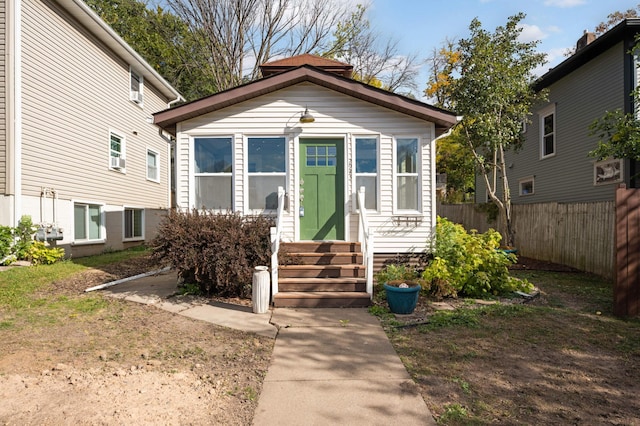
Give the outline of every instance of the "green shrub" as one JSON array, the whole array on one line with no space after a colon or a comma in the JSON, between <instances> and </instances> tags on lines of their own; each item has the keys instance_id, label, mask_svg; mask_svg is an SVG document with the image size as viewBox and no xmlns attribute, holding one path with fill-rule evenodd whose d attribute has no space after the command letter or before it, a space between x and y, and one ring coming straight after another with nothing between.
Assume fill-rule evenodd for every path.
<instances>
[{"instance_id":1,"label":"green shrub","mask_svg":"<svg viewBox=\"0 0 640 426\"><path fill-rule=\"evenodd\" d=\"M25 259L28 257L29 249L34 241L33 236L36 231L36 227L34 225L30 216L24 214L21 218L17 226L14 231L15 243L13 250L18 259Z\"/></svg>"},{"instance_id":2,"label":"green shrub","mask_svg":"<svg viewBox=\"0 0 640 426\"><path fill-rule=\"evenodd\" d=\"M448 287L459 294L470 297L488 297L501 295L518 290L527 292L532 290L532 286L529 282L512 277L509 273L508 266L517 260L515 255L499 250L501 235L492 229L480 235L474 231L468 233L461 225L452 223L446 219L438 217L435 238L432 244L434 259L423 273L423 279L431 283L433 287L444 288Z\"/></svg>"},{"instance_id":3,"label":"green shrub","mask_svg":"<svg viewBox=\"0 0 640 426\"><path fill-rule=\"evenodd\" d=\"M391 281L403 280L414 281L419 278L419 274L415 268L411 266L403 264L389 264L384 266L381 270L375 273L374 277L378 284L382 284L387 283Z\"/></svg>"},{"instance_id":4,"label":"green shrub","mask_svg":"<svg viewBox=\"0 0 640 426\"><path fill-rule=\"evenodd\" d=\"M153 258L164 265L174 267L185 283L199 284L202 294L238 297L250 297L253 269L257 265L269 265L271 252L270 241L270 228L273 224L272 219L262 216L243 217L238 213L227 213L221 214L194 210L190 212L182 212L172 211L160 224L157 236L152 243Z\"/></svg>"},{"instance_id":5,"label":"green shrub","mask_svg":"<svg viewBox=\"0 0 640 426\"><path fill-rule=\"evenodd\" d=\"M10 255L12 250L13 242L14 242L13 231L11 227L4 226L0 226L0 260Z\"/></svg>"},{"instance_id":6,"label":"green shrub","mask_svg":"<svg viewBox=\"0 0 640 426\"><path fill-rule=\"evenodd\" d=\"M47 247L44 242L34 241L27 251L26 258L30 260L33 265L50 265L64 258L65 253L63 248Z\"/></svg>"}]
</instances>

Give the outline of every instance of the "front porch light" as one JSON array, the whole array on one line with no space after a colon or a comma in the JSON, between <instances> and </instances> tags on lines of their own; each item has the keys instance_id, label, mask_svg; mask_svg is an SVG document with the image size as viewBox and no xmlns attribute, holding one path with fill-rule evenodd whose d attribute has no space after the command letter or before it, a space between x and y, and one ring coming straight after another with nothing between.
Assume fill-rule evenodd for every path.
<instances>
[{"instance_id":1,"label":"front porch light","mask_svg":"<svg viewBox=\"0 0 640 426\"><path fill-rule=\"evenodd\" d=\"M311 113L309 111L307 107L305 107L305 111L301 114L301 116L299 120L302 123L311 123L315 121L315 119Z\"/></svg>"}]
</instances>

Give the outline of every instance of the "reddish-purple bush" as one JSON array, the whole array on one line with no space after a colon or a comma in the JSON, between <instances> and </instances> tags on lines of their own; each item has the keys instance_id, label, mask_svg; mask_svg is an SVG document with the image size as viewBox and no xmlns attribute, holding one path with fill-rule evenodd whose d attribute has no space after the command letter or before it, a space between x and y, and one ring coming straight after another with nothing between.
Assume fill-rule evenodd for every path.
<instances>
[{"instance_id":1,"label":"reddish-purple bush","mask_svg":"<svg viewBox=\"0 0 640 426\"><path fill-rule=\"evenodd\" d=\"M153 257L162 264L175 268L185 283L197 284L203 294L233 297L250 297L253 269L257 265L269 265L271 252L269 230L273 223L271 218L263 216L242 216L237 213L217 213L195 211L183 212L172 211L160 224L157 236L152 243Z\"/></svg>"}]
</instances>

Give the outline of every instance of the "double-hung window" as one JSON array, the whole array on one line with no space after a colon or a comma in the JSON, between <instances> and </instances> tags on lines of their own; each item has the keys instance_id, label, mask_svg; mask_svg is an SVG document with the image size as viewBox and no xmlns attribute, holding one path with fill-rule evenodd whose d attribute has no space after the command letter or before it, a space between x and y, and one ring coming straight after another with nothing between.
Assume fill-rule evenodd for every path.
<instances>
[{"instance_id":1,"label":"double-hung window","mask_svg":"<svg viewBox=\"0 0 640 426\"><path fill-rule=\"evenodd\" d=\"M540 146L541 158L552 156L556 153L556 119L555 104L553 104L539 112L540 128Z\"/></svg>"},{"instance_id":2,"label":"double-hung window","mask_svg":"<svg viewBox=\"0 0 640 426\"><path fill-rule=\"evenodd\" d=\"M132 69L130 69L130 100L139 105L142 105L143 101L144 80L143 76Z\"/></svg>"},{"instance_id":3,"label":"double-hung window","mask_svg":"<svg viewBox=\"0 0 640 426\"><path fill-rule=\"evenodd\" d=\"M109 167L113 170L124 171L125 167L125 137L122 135L113 131L110 131L109 148Z\"/></svg>"},{"instance_id":4,"label":"double-hung window","mask_svg":"<svg viewBox=\"0 0 640 426\"><path fill-rule=\"evenodd\" d=\"M402 210L419 211L419 142L417 138L398 138L396 141L396 206L397 210Z\"/></svg>"},{"instance_id":5,"label":"double-hung window","mask_svg":"<svg viewBox=\"0 0 640 426\"><path fill-rule=\"evenodd\" d=\"M250 210L275 210L278 206L278 187L286 188L286 141L285 137L249 137L247 140L248 164L248 173L249 195L248 206Z\"/></svg>"},{"instance_id":6,"label":"double-hung window","mask_svg":"<svg viewBox=\"0 0 640 426\"><path fill-rule=\"evenodd\" d=\"M361 187L365 187L365 205L366 209L377 210L377 189L378 185L377 180L378 176L377 172L378 168L378 151L376 138L356 138L355 168L356 176L356 193Z\"/></svg>"},{"instance_id":7,"label":"double-hung window","mask_svg":"<svg viewBox=\"0 0 640 426\"><path fill-rule=\"evenodd\" d=\"M228 210L232 209L232 178L233 174L232 157L232 137L195 137L194 142L194 161L195 207L200 208Z\"/></svg>"},{"instance_id":8,"label":"double-hung window","mask_svg":"<svg viewBox=\"0 0 640 426\"><path fill-rule=\"evenodd\" d=\"M81 203L74 203L74 241L79 242L99 240L103 240L103 214L101 205Z\"/></svg>"},{"instance_id":9,"label":"double-hung window","mask_svg":"<svg viewBox=\"0 0 640 426\"><path fill-rule=\"evenodd\" d=\"M124 210L124 239L144 239L144 209L126 208Z\"/></svg>"},{"instance_id":10,"label":"double-hung window","mask_svg":"<svg viewBox=\"0 0 640 426\"><path fill-rule=\"evenodd\" d=\"M155 182L159 182L160 178L159 169L159 154L153 150L147 149L147 179Z\"/></svg>"}]
</instances>

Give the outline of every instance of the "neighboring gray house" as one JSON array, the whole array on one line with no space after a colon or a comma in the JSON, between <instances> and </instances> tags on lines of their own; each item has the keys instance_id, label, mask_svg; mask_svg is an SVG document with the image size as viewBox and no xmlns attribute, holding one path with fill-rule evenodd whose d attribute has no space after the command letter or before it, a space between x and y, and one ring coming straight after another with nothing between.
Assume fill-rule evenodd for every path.
<instances>
[{"instance_id":1,"label":"neighboring gray house","mask_svg":"<svg viewBox=\"0 0 640 426\"><path fill-rule=\"evenodd\" d=\"M633 109L631 93L638 83L638 58L628 53L635 43L634 39L640 28L640 19L626 19L598 38L587 32L578 42L575 54L571 56L541 77L535 84L536 90L548 89L549 101L532 110L531 123L525 126L525 143L519 153L509 155L508 174L513 204L531 203L607 201L614 200L616 184L624 182L629 186L635 186L634 175L640 171L636 163L626 160L613 159L597 162L586 154L597 146L597 137L589 135L589 125L608 111L619 109L629 112ZM487 194L481 180L477 178L476 202L487 202Z\"/></svg>"},{"instance_id":2,"label":"neighboring gray house","mask_svg":"<svg viewBox=\"0 0 640 426\"><path fill-rule=\"evenodd\" d=\"M96 253L109 249L120 249L149 240L161 216L170 205L170 144L152 123L151 113L165 109L181 95L172 87L81 0L46 0L0 2L0 225L15 226L23 215L28 215L41 227L40 234L75 256Z\"/></svg>"}]
</instances>

